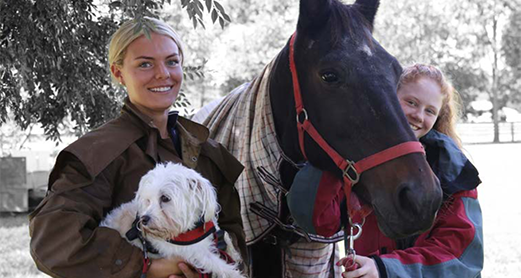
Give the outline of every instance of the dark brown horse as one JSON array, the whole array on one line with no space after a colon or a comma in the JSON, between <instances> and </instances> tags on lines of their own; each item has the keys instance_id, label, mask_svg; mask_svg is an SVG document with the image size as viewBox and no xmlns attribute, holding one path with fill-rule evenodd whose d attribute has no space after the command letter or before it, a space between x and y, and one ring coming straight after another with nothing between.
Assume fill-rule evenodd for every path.
<instances>
[{"instance_id":1,"label":"dark brown horse","mask_svg":"<svg viewBox=\"0 0 521 278\"><path fill-rule=\"evenodd\" d=\"M328 143L343 157L356 161L403 142L416 140L399 104L396 94L396 86L402 68L394 57L385 51L371 35L373 21L379 1L359 0L353 5L345 5L335 0L301 0L295 47L295 60L304 102L310 120ZM378 216L380 227L388 237L402 237L429 228L441 199L441 191L437 180L423 156L419 154L410 154L381 165L363 174L359 183L353 190L364 200L373 205ZM283 152L295 161L304 160L298 144L292 84L288 61L289 50L287 45L278 57L270 81L270 95L277 135ZM341 174L337 167L314 141L306 135L305 144L309 161L317 167Z\"/></svg>"},{"instance_id":2,"label":"dark brown horse","mask_svg":"<svg viewBox=\"0 0 521 278\"><path fill-rule=\"evenodd\" d=\"M373 22L380 1L368 0L357 0L353 5L346 5L336 0L301 0L296 39L294 43L294 59L304 107L309 120L331 148L335 150L341 157L355 162L404 142L417 141L402 111L396 95L397 83L402 70L397 60L384 49L372 36ZM362 174L353 190L363 202L370 205L376 213L380 229L390 238L400 238L424 231L431 227L442 196L439 183L422 154L417 152L398 157L368 170ZM293 81L290 70L288 42L271 65L267 85L276 137L282 153L287 157L280 162L278 177L286 190L298 170L287 161L300 162L307 161L319 169L331 172L341 179L343 173L326 152L308 134L304 134L303 147L299 145ZM273 221L255 222L250 212L253 201L242 196L250 194L251 180L260 180L254 173L245 186L237 186L243 202L243 220L245 228L267 226L249 239L255 277L279 277L281 272L290 271L291 265L283 265L285 252L278 252L293 243L293 239L284 241L273 226ZM240 148L250 148L254 143L244 135L254 133L241 131L244 146L225 140L219 140L225 145L245 164L246 170L259 167L240 152ZM269 185L265 182L254 196L261 195L263 204L277 202L270 198ZM277 213L283 222L289 218L284 209L283 198L279 198L280 203L272 206L280 209ZM262 87L262 82L255 80L249 88ZM284 195L284 188L276 192L279 197ZM223 124L213 124L214 129L222 128ZM300 272L294 272L293 276L306 276ZM254 127L258 123L252 119L250 123ZM247 115L233 116L237 120Z\"/></svg>"}]
</instances>

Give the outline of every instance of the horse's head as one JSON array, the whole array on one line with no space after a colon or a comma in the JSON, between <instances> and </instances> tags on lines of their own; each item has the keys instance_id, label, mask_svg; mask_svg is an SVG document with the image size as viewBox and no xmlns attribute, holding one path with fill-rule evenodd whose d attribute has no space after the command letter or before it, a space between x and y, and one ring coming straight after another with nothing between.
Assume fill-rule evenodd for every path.
<instances>
[{"instance_id":1,"label":"horse's head","mask_svg":"<svg viewBox=\"0 0 521 278\"><path fill-rule=\"evenodd\" d=\"M301 0L294 57L304 106L310 120L327 143L345 159L357 161L398 144L416 139L402 111L396 95L397 82L401 73L401 66L372 36L372 27L379 1L369 0L358 0L352 5L345 5L336 0ZM431 227L442 196L438 181L421 153L412 153L389 161L363 173L358 184L353 189L361 199L372 206L377 216L380 228L389 237L397 238L423 231ZM303 160L297 137L294 103L288 61L289 50L287 45L278 58L270 82L270 92L277 133L284 152L294 160ZM304 145L308 160L316 167L342 175L342 173L329 157L309 136L305 134Z\"/></svg>"}]
</instances>

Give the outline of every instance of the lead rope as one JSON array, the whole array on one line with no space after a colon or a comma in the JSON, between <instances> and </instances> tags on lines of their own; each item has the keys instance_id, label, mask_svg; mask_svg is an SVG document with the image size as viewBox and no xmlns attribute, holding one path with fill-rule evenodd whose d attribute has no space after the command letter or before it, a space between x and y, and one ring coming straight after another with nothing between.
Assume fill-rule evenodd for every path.
<instances>
[{"instance_id":1,"label":"lead rope","mask_svg":"<svg viewBox=\"0 0 521 278\"><path fill-rule=\"evenodd\" d=\"M144 236L145 231L141 230L140 223L141 225L140 220L137 224L136 222L136 228L138 229L139 233L138 232L138 237L142 245L143 259L143 265L142 272L140 278L146 278L148 272L150 268L151 264L150 258L148 256L147 241L146 243L145 234Z\"/></svg>"}]
</instances>

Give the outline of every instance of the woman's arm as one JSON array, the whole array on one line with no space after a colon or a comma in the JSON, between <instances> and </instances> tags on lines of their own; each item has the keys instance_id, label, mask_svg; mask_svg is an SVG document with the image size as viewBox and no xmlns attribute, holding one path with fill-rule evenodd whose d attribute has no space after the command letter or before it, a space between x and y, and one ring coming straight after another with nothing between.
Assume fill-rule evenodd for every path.
<instances>
[{"instance_id":1,"label":"woman's arm","mask_svg":"<svg viewBox=\"0 0 521 278\"><path fill-rule=\"evenodd\" d=\"M33 258L40 270L54 277L138 277L143 267L143 258L140 249L129 244L117 231L104 227L98 227L105 211L112 207L113 186L110 178L103 172L94 179L90 178L81 162L71 155L62 155L56 165L64 165L59 169L53 169L55 179L52 183L50 192L40 205L30 216L30 226L31 240L30 247Z\"/></svg>"}]
</instances>

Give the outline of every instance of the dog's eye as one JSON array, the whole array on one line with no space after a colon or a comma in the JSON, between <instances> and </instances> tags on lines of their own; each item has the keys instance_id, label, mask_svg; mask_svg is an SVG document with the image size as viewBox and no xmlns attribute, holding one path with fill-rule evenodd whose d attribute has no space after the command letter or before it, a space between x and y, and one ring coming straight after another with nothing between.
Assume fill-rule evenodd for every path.
<instances>
[{"instance_id":1,"label":"dog's eye","mask_svg":"<svg viewBox=\"0 0 521 278\"><path fill-rule=\"evenodd\" d=\"M162 195L160 199L162 201L160 202L166 203L170 201L171 199L170 197L166 195Z\"/></svg>"}]
</instances>

